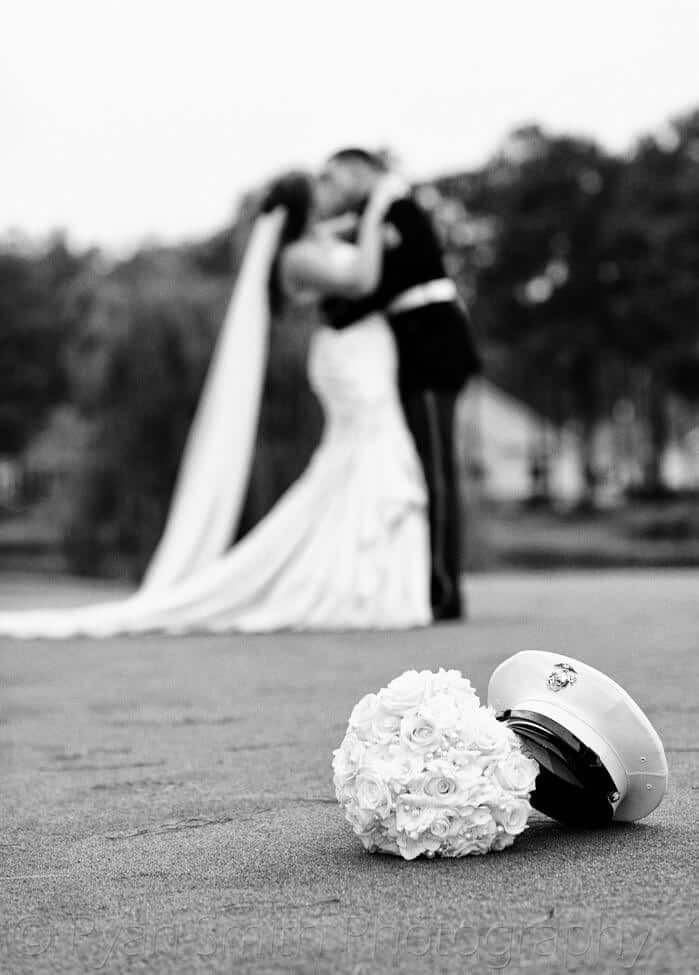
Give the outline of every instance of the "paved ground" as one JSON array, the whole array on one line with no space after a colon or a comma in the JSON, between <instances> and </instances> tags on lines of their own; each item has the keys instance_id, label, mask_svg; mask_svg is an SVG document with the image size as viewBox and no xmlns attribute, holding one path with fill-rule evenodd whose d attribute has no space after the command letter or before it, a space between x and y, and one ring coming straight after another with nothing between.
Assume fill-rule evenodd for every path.
<instances>
[{"instance_id":1,"label":"paved ground","mask_svg":"<svg viewBox=\"0 0 699 975\"><path fill-rule=\"evenodd\" d=\"M0 855L1 859L0 970L14 972L293 972L351 973L507 970L689 972L697 947L695 805L697 784L696 676L699 623L699 572L486 576L471 582L472 623L398 635L337 635L116 640L21 644L0 640ZM504 656L526 647L564 650L604 669L622 682L647 710L666 743L672 778L666 802L645 824L596 833L567 831L539 817L511 851L483 858L407 863L362 852L333 801L328 762L356 698L408 667L460 666L485 696L488 675ZM0 578L0 606L47 602L46 582ZM76 602L101 595L100 587L52 586L50 602Z\"/></svg>"}]
</instances>

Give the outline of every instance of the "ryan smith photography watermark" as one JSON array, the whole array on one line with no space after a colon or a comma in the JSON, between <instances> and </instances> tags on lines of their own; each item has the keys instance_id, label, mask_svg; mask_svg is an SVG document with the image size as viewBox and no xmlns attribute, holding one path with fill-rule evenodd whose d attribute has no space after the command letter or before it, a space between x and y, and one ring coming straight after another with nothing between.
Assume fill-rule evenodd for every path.
<instances>
[{"instance_id":1,"label":"ryan smith photography watermark","mask_svg":"<svg viewBox=\"0 0 699 975\"><path fill-rule=\"evenodd\" d=\"M84 914L47 916L32 913L3 924L0 960L8 964L33 958L72 957L84 970L107 970L129 959L142 962L167 957L174 959L216 959L230 963L260 960L276 961L344 957L369 965L372 961L397 962L413 958L461 958L465 967L476 964L496 970L516 967L523 959L572 968L581 963L614 963L620 968L631 970L646 965L657 952L667 934L643 923L607 919L601 915L578 922L549 918L529 923L500 921L488 925L423 917L417 920L383 917L367 912L343 913L333 910L312 913L271 905L250 905L217 915L185 916L172 921L131 916L98 918Z\"/></svg>"}]
</instances>

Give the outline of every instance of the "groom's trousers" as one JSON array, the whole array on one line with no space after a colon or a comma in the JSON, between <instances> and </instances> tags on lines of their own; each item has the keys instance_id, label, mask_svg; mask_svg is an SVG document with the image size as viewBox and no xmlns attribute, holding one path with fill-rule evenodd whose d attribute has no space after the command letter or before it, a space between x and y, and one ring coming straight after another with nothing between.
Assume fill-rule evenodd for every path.
<instances>
[{"instance_id":1,"label":"groom's trousers","mask_svg":"<svg viewBox=\"0 0 699 975\"><path fill-rule=\"evenodd\" d=\"M465 309L457 302L432 304L389 316L398 347L399 386L404 413L423 467L428 493L431 551L431 597L434 620L457 619L464 615L463 594L460 579L462 565L461 548L462 538L460 494L455 460L454 427L456 401L471 376L480 370L480 359Z\"/></svg>"},{"instance_id":2,"label":"groom's trousers","mask_svg":"<svg viewBox=\"0 0 699 975\"><path fill-rule=\"evenodd\" d=\"M407 390L402 388L401 399L408 426L413 436L424 471L428 494L431 555L431 603L435 620L458 619L464 615L463 596L460 585L461 563L461 526L459 488L454 453L454 416L458 392L431 389Z\"/></svg>"}]
</instances>

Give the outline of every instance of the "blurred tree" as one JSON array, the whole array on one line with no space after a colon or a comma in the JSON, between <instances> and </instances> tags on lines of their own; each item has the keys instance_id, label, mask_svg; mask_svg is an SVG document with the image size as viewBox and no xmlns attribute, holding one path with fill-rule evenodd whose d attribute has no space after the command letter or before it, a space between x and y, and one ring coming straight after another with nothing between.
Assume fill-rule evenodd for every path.
<instances>
[{"instance_id":1,"label":"blurred tree","mask_svg":"<svg viewBox=\"0 0 699 975\"><path fill-rule=\"evenodd\" d=\"M603 251L600 257L600 274L606 285L608 311L613 324L617 349L631 372L633 397L648 430L643 489L649 495L663 493L661 462L668 438L668 395L673 392L691 400L699 400L699 192L699 110L670 122L652 137L642 138L622 172L617 192L607 214Z\"/></svg>"},{"instance_id":2,"label":"blurred tree","mask_svg":"<svg viewBox=\"0 0 699 975\"><path fill-rule=\"evenodd\" d=\"M72 291L72 312L82 320L67 353L72 398L93 424L89 447L69 489L71 497L65 528L65 552L74 571L140 576L162 531L182 451L232 285L231 247L228 235L228 274L203 272L215 247L144 251L108 272L84 276ZM305 329L288 317L273 323L267 379L260 420L260 432L242 524L243 532L256 522L301 471L318 434L309 390L302 380L310 322L305 315ZM220 254L214 263L217 273L225 262Z\"/></svg>"},{"instance_id":3,"label":"blurred tree","mask_svg":"<svg viewBox=\"0 0 699 975\"><path fill-rule=\"evenodd\" d=\"M92 419L92 437L70 491L73 499L65 527L65 551L74 570L86 572L106 571L137 576L150 555L161 532L181 453L228 293L224 282L200 273L187 258L174 251L154 250L144 252L106 272L83 278L72 294L75 312L81 316L80 326L73 335L67 358L72 396L86 417Z\"/></svg>"},{"instance_id":4,"label":"blurred tree","mask_svg":"<svg viewBox=\"0 0 699 975\"><path fill-rule=\"evenodd\" d=\"M587 499L592 501L598 476L593 449L595 427L622 397L634 402L648 432L643 484L647 493L661 492L661 460L667 441L667 394L671 391L688 398L699 398L699 209L699 111L671 122L656 137L643 139L629 160L613 157L588 140L549 136L534 125L515 131L481 171L444 178L424 190L446 234L452 268L471 303L485 349L487 372L499 383L558 425L575 420L581 432L581 466L587 486ZM541 445L533 445L539 464Z\"/></svg>"},{"instance_id":5,"label":"blurred tree","mask_svg":"<svg viewBox=\"0 0 699 975\"><path fill-rule=\"evenodd\" d=\"M621 165L590 141L568 137L550 137L534 125L515 131L478 177L464 184L466 208L482 218L490 216L485 233L466 243L464 265L475 264L476 315L485 326L490 372L494 379L546 417L558 424L573 420L579 423L583 448L582 466L590 496L596 481L592 449L593 432L598 419L610 406L607 395L609 374L617 365L609 355L613 346L604 288L598 277L598 257L605 213L615 192ZM541 444L535 444L537 464L546 463Z\"/></svg>"},{"instance_id":6,"label":"blurred tree","mask_svg":"<svg viewBox=\"0 0 699 975\"><path fill-rule=\"evenodd\" d=\"M575 422L582 433L582 466L591 499L598 478L592 446L594 428L621 400L649 431L644 476L646 490L660 491L660 459L667 439L667 396L699 399L699 209L699 111L674 120L654 136L641 140L629 158L612 157L588 139L549 135L533 125L515 131L483 169L441 178L418 188L423 203L431 209L444 236L449 266L470 306L490 377L556 424ZM59 237L40 250L0 247L0 452L20 453L55 403L70 398L91 426L90 442L69 488L66 546L74 569L139 575L160 535L188 427L258 202L254 193L244 197L236 223L204 240L173 248L149 248L109 268L96 254L75 255ZM255 523L302 470L318 437L321 415L305 380L306 348L317 318L309 307L292 309L273 323L257 450L241 531ZM538 496L547 492L551 437L532 445L532 480Z\"/></svg>"},{"instance_id":7,"label":"blurred tree","mask_svg":"<svg viewBox=\"0 0 699 975\"><path fill-rule=\"evenodd\" d=\"M37 251L6 246L0 250L0 454L19 455L30 437L40 429L50 408L66 396L66 386L61 354L69 326L64 300L67 289L90 260L92 255L77 255L71 252L62 237L56 236L43 248Z\"/></svg>"}]
</instances>

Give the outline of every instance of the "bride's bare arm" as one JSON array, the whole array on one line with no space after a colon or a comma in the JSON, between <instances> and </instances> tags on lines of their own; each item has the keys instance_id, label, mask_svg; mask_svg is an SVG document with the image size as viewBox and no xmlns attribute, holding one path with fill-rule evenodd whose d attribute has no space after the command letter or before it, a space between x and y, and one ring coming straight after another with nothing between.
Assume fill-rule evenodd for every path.
<instances>
[{"instance_id":1,"label":"bride's bare arm","mask_svg":"<svg viewBox=\"0 0 699 975\"><path fill-rule=\"evenodd\" d=\"M405 185L396 176L388 176L378 182L360 222L357 243L352 245L329 238L321 239L304 239L288 247L282 255L281 271L284 278L294 289L310 288L324 295L330 294L351 297L360 297L374 290L380 278L382 264L383 242L381 226L386 211L394 201L405 193Z\"/></svg>"},{"instance_id":2,"label":"bride's bare arm","mask_svg":"<svg viewBox=\"0 0 699 975\"><path fill-rule=\"evenodd\" d=\"M316 233L324 237L333 237L346 240L350 240L356 236L360 218L356 213L348 212L335 217L326 219L321 221L316 224L314 229Z\"/></svg>"}]
</instances>

